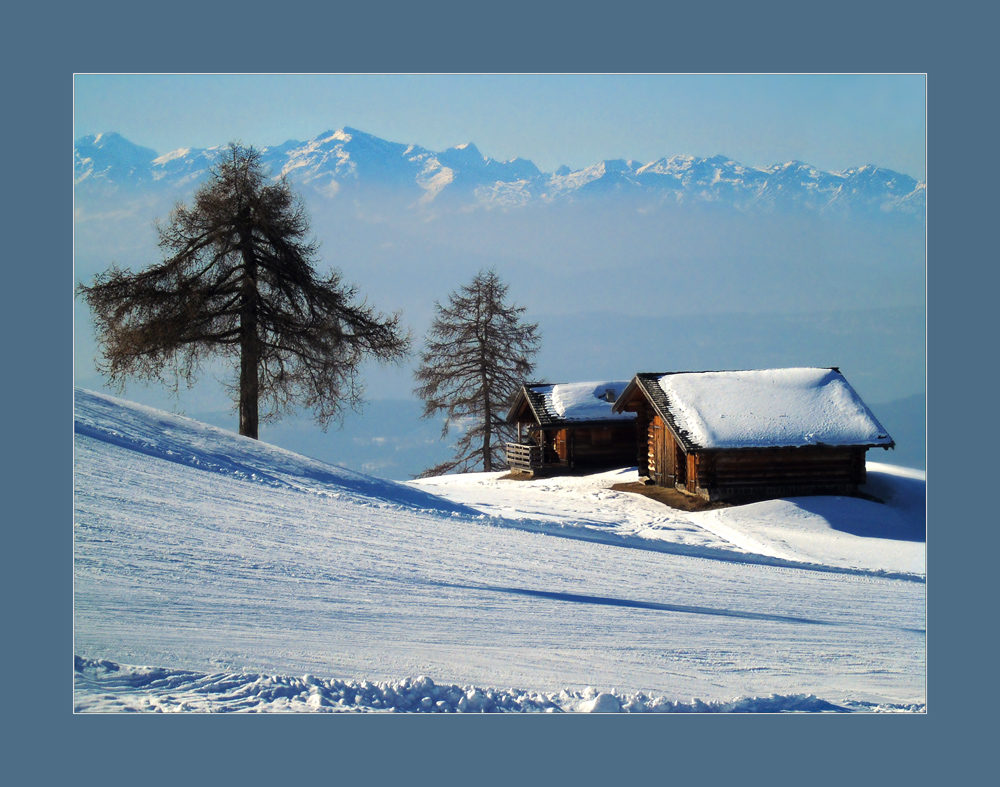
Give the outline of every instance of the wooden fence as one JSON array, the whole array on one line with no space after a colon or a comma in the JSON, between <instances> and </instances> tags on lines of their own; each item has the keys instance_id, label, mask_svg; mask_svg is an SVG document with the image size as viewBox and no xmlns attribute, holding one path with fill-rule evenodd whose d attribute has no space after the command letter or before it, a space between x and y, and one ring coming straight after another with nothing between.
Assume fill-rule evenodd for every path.
<instances>
[{"instance_id":1,"label":"wooden fence","mask_svg":"<svg viewBox=\"0 0 1000 787\"><path fill-rule=\"evenodd\" d=\"M537 445L533 444L513 443L506 443L506 455L508 464L511 469L515 469L527 471L533 471L542 467L542 457L541 448Z\"/></svg>"}]
</instances>

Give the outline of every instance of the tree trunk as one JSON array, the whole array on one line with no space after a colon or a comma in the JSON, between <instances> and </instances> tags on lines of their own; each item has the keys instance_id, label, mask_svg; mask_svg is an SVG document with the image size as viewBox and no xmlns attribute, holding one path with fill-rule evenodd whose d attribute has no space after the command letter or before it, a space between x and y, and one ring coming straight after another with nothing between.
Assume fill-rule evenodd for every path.
<instances>
[{"instance_id":1,"label":"tree trunk","mask_svg":"<svg viewBox=\"0 0 1000 787\"><path fill-rule=\"evenodd\" d=\"M492 314L487 300L487 314L484 320L482 313L483 292L478 292L477 297L476 319L479 344L479 360L484 412L484 439L482 452L483 458L484 472L492 472L491 442L492 436L492 414L490 405L491 397L486 357L487 331Z\"/></svg>"},{"instance_id":2,"label":"tree trunk","mask_svg":"<svg viewBox=\"0 0 1000 787\"><path fill-rule=\"evenodd\" d=\"M241 342L240 391L239 408L240 434L255 439L259 438L258 423L258 404L259 388L257 359L251 342L246 341L246 336Z\"/></svg>"},{"instance_id":3,"label":"tree trunk","mask_svg":"<svg viewBox=\"0 0 1000 787\"><path fill-rule=\"evenodd\" d=\"M487 403L485 418L484 442L483 449L484 472L492 472L491 440L492 438L492 413Z\"/></svg>"},{"instance_id":4,"label":"tree trunk","mask_svg":"<svg viewBox=\"0 0 1000 787\"><path fill-rule=\"evenodd\" d=\"M244 275L240 322L240 350L239 412L240 434L258 440L258 429L259 373L260 353L257 318L257 268L252 252L244 251Z\"/></svg>"}]
</instances>

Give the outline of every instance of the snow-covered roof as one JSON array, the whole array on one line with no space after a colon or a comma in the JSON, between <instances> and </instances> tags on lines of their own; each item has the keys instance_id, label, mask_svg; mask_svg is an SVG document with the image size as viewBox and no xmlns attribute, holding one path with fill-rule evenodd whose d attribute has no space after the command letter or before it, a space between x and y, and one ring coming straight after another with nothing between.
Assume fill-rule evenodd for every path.
<instances>
[{"instance_id":1,"label":"snow-covered roof","mask_svg":"<svg viewBox=\"0 0 1000 787\"><path fill-rule=\"evenodd\" d=\"M524 385L516 398L507 419L513 420L525 399L540 425L556 424L565 422L626 421L635 418L634 413L616 413L611 410L614 401L628 385L628 381L592 381L586 382L551 384L541 383Z\"/></svg>"},{"instance_id":2,"label":"snow-covered roof","mask_svg":"<svg viewBox=\"0 0 1000 787\"><path fill-rule=\"evenodd\" d=\"M800 447L810 445L893 446L893 440L840 372L829 368L791 368L760 370L643 374L636 377L660 413L670 424L686 448L712 449L778 447Z\"/></svg>"}]
</instances>

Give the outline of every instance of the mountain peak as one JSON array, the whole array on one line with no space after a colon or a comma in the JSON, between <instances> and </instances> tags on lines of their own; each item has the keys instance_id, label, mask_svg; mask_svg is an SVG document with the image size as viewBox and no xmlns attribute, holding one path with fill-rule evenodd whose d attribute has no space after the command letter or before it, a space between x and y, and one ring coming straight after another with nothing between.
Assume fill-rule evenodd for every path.
<instances>
[{"instance_id":1,"label":"mountain peak","mask_svg":"<svg viewBox=\"0 0 1000 787\"><path fill-rule=\"evenodd\" d=\"M74 147L74 181L78 184L86 180L98 181L106 185L147 183L152 177L153 161L159 156L154 150L136 145L115 132L106 132L95 135L84 136L76 141Z\"/></svg>"},{"instance_id":2,"label":"mountain peak","mask_svg":"<svg viewBox=\"0 0 1000 787\"><path fill-rule=\"evenodd\" d=\"M484 156L473 142L465 142L436 153L414 145L390 142L347 125L338 130L329 130L304 143L289 140L280 145L261 148L270 167L329 200L344 188L361 189L377 184L384 195L388 187L415 204L425 204L446 193L480 206L521 205L573 198L574 194L606 195L629 194L670 204L727 203L738 211L794 208L822 212L879 211L922 215L926 199L924 185L910 177L870 164L837 173L824 172L797 160L765 167L747 166L721 154L706 158L678 154L643 164L634 160L608 159L576 171L562 165L554 173L543 173L530 161L519 157L501 161ZM111 131L79 138L75 144L75 182L111 187L138 185L179 190L190 189L204 178L218 150L179 148L162 156Z\"/></svg>"},{"instance_id":3,"label":"mountain peak","mask_svg":"<svg viewBox=\"0 0 1000 787\"><path fill-rule=\"evenodd\" d=\"M467 142L450 148L440 153L436 157L441 164L447 167L461 171L481 170L486 166L489 160L481 154L477 147L473 143Z\"/></svg>"},{"instance_id":4,"label":"mountain peak","mask_svg":"<svg viewBox=\"0 0 1000 787\"><path fill-rule=\"evenodd\" d=\"M374 135L349 126L345 126L337 133L354 138L365 138L378 139Z\"/></svg>"},{"instance_id":5,"label":"mountain peak","mask_svg":"<svg viewBox=\"0 0 1000 787\"><path fill-rule=\"evenodd\" d=\"M143 156L147 151L152 154L149 159L150 161L158 155L155 151L135 144L128 140L119 133L111 131L82 137L75 142L75 149L91 148L100 150L140 152Z\"/></svg>"},{"instance_id":6,"label":"mountain peak","mask_svg":"<svg viewBox=\"0 0 1000 787\"><path fill-rule=\"evenodd\" d=\"M104 132L88 137L93 140L93 144L100 146L106 146L110 144L114 144L125 140L119 133L111 131L113 132Z\"/></svg>"}]
</instances>

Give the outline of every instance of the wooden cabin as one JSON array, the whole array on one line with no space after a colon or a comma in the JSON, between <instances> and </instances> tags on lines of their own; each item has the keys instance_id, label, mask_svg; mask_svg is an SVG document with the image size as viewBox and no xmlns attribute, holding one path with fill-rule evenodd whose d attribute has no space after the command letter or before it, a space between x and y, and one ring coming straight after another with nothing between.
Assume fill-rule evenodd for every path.
<instances>
[{"instance_id":1,"label":"wooden cabin","mask_svg":"<svg viewBox=\"0 0 1000 787\"><path fill-rule=\"evenodd\" d=\"M531 383L523 385L515 396L506 418L507 422L517 426L519 440L506 446L507 461L512 471L525 473L592 472L630 466L634 463L636 437L634 413L613 413L612 406L618 396L629 384L625 381L608 381L561 384Z\"/></svg>"},{"instance_id":2,"label":"wooden cabin","mask_svg":"<svg viewBox=\"0 0 1000 787\"><path fill-rule=\"evenodd\" d=\"M710 500L760 499L811 494L855 494L866 479L865 457L869 447L893 448L893 440L837 368L798 368L765 370L662 373L642 373L635 376L613 405L613 412L636 414L638 476L660 486L674 488Z\"/></svg>"}]
</instances>

